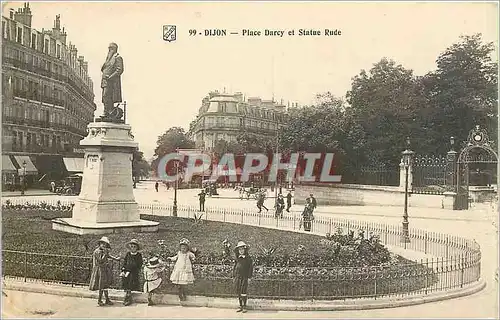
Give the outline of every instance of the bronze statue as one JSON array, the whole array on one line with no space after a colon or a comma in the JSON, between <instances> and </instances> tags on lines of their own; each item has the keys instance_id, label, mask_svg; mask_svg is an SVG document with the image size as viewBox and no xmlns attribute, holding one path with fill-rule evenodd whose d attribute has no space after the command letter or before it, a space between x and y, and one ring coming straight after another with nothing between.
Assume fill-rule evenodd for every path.
<instances>
[{"instance_id":1,"label":"bronze statue","mask_svg":"<svg viewBox=\"0 0 500 320\"><path fill-rule=\"evenodd\" d=\"M102 101L104 105L104 111L103 120L108 120L112 122L120 121L123 115L123 111L119 107L115 107L115 103L119 103L122 102L121 84L121 75L124 70L122 57L118 53L118 45L115 43L110 43L106 60L101 68L102 76L101 82L102 94Z\"/></svg>"}]
</instances>

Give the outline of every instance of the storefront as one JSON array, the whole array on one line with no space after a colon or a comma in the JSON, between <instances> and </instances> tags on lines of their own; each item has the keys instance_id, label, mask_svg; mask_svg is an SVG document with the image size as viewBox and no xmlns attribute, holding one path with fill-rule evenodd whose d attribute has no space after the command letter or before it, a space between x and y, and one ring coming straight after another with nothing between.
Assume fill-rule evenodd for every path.
<instances>
[{"instance_id":1,"label":"storefront","mask_svg":"<svg viewBox=\"0 0 500 320\"><path fill-rule=\"evenodd\" d=\"M66 169L69 174L82 173L83 173L84 163L84 159L82 158L63 158L63 161Z\"/></svg>"},{"instance_id":2,"label":"storefront","mask_svg":"<svg viewBox=\"0 0 500 320\"><path fill-rule=\"evenodd\" d=\"M13 163L14 163L17 169L17 175L16 184L19 184L20 188L23 184L25 189L32 187L35 182L37 181L38 171L31 159L28 155L17 155L15 156L11 156L11 160L14 159Z\"/></svg>"},{"instance_id":3,"label":"storefront","mask_svg":"<svg viewBox=\"0 0 500 320\"><path fill-rule=\"evenodd\" d=\"M39 155L34 159L35 161L34 163L39 172L39 183L45 187L49 185L50 181L58 181L64 179L68 174L65 167L62 156L54 155Z\"/></svg>"},{"instance_id":4,"label":"storefront","mask_svg":"<svg viewBox=\"0 0 500 320\"><path fill-rule=\"evenodd\" d=\"M12 162L12 161L8 155L2 155L2 191L14 191L16 182L17 169Z\"/></svg>"}]
</instances>

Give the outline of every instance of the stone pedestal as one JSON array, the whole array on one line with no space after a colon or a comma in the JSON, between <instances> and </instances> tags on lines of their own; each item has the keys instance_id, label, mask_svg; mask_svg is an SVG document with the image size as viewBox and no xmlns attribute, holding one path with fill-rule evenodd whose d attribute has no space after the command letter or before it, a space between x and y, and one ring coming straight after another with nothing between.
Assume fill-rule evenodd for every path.
<instances>
[{"instance_id":1,"label":"stone pedestal","mask_svg":"<svg viewBox=\"0 0 500 320\"><path fill-rule=\"evenodd\" d=\"M442 203L442 207L443 209L447 209L454 210L455 206L455 201L457 194L458 193L452 192L444 192L443 195Z\"/></svg>"},{"instance_id":2,"label":"stone pedestal","mask_svg":"<svg viewBox=\"0 0 500 320\"><path fill-rule=\"evenodd\" d=\"M78 234L101 234L126 231L135 232L157 232L159 223L140 219L139 211L133 193L132 165L133 151L138 145L133 139L130 125L104 122L95 122L88 125L89 135L79 143L85 150L83 178L81 191L73 209L72 218L53 219L53 229Z\"/></svg>"}]
</instances>

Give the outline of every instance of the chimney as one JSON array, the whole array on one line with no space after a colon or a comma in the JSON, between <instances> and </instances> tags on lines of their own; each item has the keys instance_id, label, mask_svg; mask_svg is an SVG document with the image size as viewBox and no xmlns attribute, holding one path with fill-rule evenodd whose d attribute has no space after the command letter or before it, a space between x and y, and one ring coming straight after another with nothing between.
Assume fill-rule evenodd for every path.
<instances>
[{"instance_id":1,"label":"chimney","mask_svg":"<svg viewBox=\"0 0 500 320\"><path fill-rule=\"evenodd\" d=\"M59 31L60 29L60 15L58 15L60 14L56 15L54 22L54 30L55 30Z\"/></svg>"},{"instance_id":2,"label":"chimney","mask_svg":"<svg viewBox=\"0 0 500 320\"><path fill-rule=\"evenodd\" d=\"M19 8L14 14L14 20L25 25L29 27L31 27L32 20L32 16L31 11L29 7L29 3L24 3L24 4L23 8Z\"/></svg>"}]
</instances>

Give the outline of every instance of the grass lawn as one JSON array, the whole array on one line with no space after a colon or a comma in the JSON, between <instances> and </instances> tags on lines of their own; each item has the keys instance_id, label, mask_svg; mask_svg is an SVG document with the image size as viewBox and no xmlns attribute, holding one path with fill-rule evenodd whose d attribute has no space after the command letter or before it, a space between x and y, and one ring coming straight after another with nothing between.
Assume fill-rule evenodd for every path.
<instances>
[{"instance_id":1,"label":"grass lawn","mask_svg":"<svg viewBox=\"0 0 500 320\"><path fill-rule=\"evenodd\" d=\"M201 253L221 253L223 249L222 241L228 239L233 248L240 239L250 245L253 253L257 254L262 252L261 248L268 249L272 247L277 247L276 254L294 253L300 245L304 246L306 251L312 250L317 254L327 253L328 246L321 241L323 237L307 234L269 229L243 225L209 221L205 221L195 226L192 219L168 217L148 216L142 216L142 218L161 222L158 233L128 233L108 234L112 247L111 254L124 256L126 252L126 243L133 238L137 238L143 246L143 253L147 255L151 252L157 252L160 248L157 240L164 240L167 247L172 253L177 252L179 240L184 237L189 239L193 247L198 248ZM59 231L52 230L51 219L58 217L71 217L71 212L18 211L10 210L4 210L2 215L3 231L3 249L46 253L90 256L97 245L97 241L101 236L89 235L80 236Z\"/></svg>"},{"instance_id":2,"label":"grass lawn","mask_svg":"<svg viewBox=\"0 0 500 320\"><path fill-rule=\"evenodd\" d=\"M426 276L422 272L425 267L414 264L399 256L393 255L383 270L377 273L377 280L360 268L342 268L346 266L357 267L372 265L374 260L367 264L366 258L388 257L389 253L383 246L375 246L377 252L360 250L355 244L347 244L339 251L335 251L333 244L324 237L314 235L228 223L205 221L196 225L193 219L151 216L146 215L141 218L160 222L159 233L127 233L109 234L113 255L123 257L127 251L126 244L131 238L137 238L143 246L143 256L147 258L152 254L171 255L177 253L179 240L185 237L200 251L194 269L196 281L192 288L193 293L211 296L224 296L232 293L232 263L223 257L223 241L228 238L232 249L240 239L250 245L255 264L254 281L250 289L250 295L262 297L283 297L301 299L315 297L330 299L354 296L373 296L375 287L378 294L417 290L435 281L432 276ZM71 217L71 212L54 212L38 210L14 210L4 209L2 213L3 233L3 249L42 253L27 255L23 253L3 252L3 275L32 278L65 283L85 284L89 281L91 270L91 255L100 236L90 235L81 236L52 230L52 219L58 217ZM121 266L114 262L113 269L115 281L113 287L120 288L119 272ZM166 280L162 286L161 292L174 292L175 288ZM83 258L48 256L43 254L54 254L78 256ZM423 274L407 278L393 277L400 274ZM164 276L167 280L171 265ZM159 245L158 240L163 240L164 245ZM269 254L273 247L277 250Z\"/></svg>"}]
</instances>

